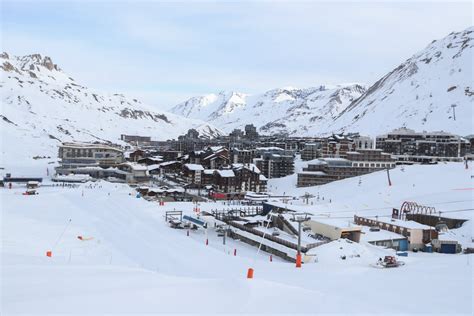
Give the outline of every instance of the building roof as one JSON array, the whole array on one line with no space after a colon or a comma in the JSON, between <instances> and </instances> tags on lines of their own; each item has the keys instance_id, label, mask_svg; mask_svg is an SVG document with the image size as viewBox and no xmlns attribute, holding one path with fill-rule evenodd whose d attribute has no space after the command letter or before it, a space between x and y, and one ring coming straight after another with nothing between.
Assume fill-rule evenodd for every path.
<instances>
[{"instance_id":1,"label":"building roof","mask_svg":"<svg viewBox=\"0 0 474 316\"><path fill-rule=\"evenodd\" d=\"M252 163L248 164L236 163L235 163L231 166L235 169L239 169L244 168L249 170L255 173L260 174L261 172L259 168L254 164Z\"/></svg>"},{"instance_id":2,"label":"building roof","mask_svg":"<svg viewBox=\"0 0 474 316\"><path fill-rule=\"evenodd\" d=\"M362 226L362 230L361 239L360 241L367 242L372 242L390 240L394 240L407 239L404 236L393 232L381 229L378 231L370 231L370 227L368 226Z\"/></svg>"},{"instance_id":3,"label":"building roof","mask_svg":"<svg viewBox=\"0 0 474 316\"><path fill-rule=\"evenodd\" d=\"M154 165L149 165L148 168L149 171L158 169L160 168L160 164L152 164Z\"/></svg>"},{"instance_id":4,"label":"building roof","mask_svg":"<svg viewBox=\"0 0 474 316\"><path fill-rule=\"evenodd\" d=\"M204 167L202 165L198 164L185 164L184 166L188 169L192 171L200 171L204 170Z\"/></svg>"},{"instance_id":5,"label":"building roof","mask_svg":"<svg viewBox=\"0 0 474 316\"><path fill-rule=\"evenodd\" d=\"M90 143L82 142L65 142L60 145L60 147L76 148L81 149L103 149L112 150L120 152L124 152L119 148L110 146L111 145L103 144L99 143L99 144Z\"/></svg>"},{"instance_id":6,"label":"building roof","mask_svg":"<svg viewBox=\"0 0 474 316\"><path fill-rule=\"evenodd\" d=\"M129 162L125 162L120 165L122 165L129 166L132 170L137 171L147 171L149 167L135 163Z\"/></svg>"},{"instance_id":7,"label":"building roof","mask_svg":"<svg viewBox=\"0 0 474 316\"><path fill-rule=\"evenodd\" d=\"M381 222L401 227L409 229L432 229L432 227L410 220L403 220L388 218L378 218L378 221Z\"/></svg>"},{"instance_id":8,"label":"building roof","mask_svg":"<svg viewBox=\"0 0 474 316\"><path fill-rule=\"evenodd\" d=\"M279 147L273 146L269 146L271 147L257 147L256 150L261 151L285 151L285 150Z\"/></svg>"},{"instance_id":9,"label":"building roof","mask_svg":"<svg viewBox=\"0 0 474 316\"><path fill-rule=\"evenodd\" d=\"M226 178L231 177L235 177L234 171L230 169L225 169L223 170L216 170L216 171L221 177Z\"/></svg>"},{"instance_id":10,"label":"building roof","mask_svg":"<svg viewBox=\"0 0 474 316\"><path fill-rule=\"evenodd\" d=\"M347 230L355 231L359 231L363 228L360 226L352 226L349 220L347 220L336 218L324 218L313 216L312 217L310 221L311 221L328 225L336 227L340 229Z\"/></svg>"},{"instance_id":11,"label":"building roof","mask_svg":"<svg viewBox=\"0 0 474 316\"><path fill-rule=\"evenodd\" d=\"M299 174L314 175L319 176L323 176L328 175L324 172L320 171L303 171L298 173Z\"/></svg>"},{"instance_id":12,"label":"building roof","mask_svg":"<svg viewBox=\"0 0 474 316\"><path fill-rule=\"evenodd\" d=\"M159 165L163 167L166 166L178 163L181 163L177 161L165 161L167 162L163 162L159 164Z\"/></svg>"}]
</instances>

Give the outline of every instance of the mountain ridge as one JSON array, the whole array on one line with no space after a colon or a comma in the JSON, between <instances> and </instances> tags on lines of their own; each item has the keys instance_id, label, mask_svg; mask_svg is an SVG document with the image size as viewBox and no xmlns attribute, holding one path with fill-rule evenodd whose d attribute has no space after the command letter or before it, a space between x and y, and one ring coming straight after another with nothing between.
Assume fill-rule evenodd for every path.
<instances>
[{"instance_id":1,"label":"mountain ridge","mask_svg":"<svg viewBox=\"0 0 474 316\"><path fill-rule=\"evenodd\" d=\"M301 89L293 88L274 89L255 95L239 93L243 96L238 104L228 104L226 99L217 97L213 94L192 98L171 108L171 112L208 121L228 132L235 128L242 128L247 124L255 124L262 134L283 133L296 136L324 136L332 133L349 132L359 132L372 136L382 134L403 126L416 130L444 130L462 135L474 134L474 129L472 120L474 99L473 76L473 41L474 26L459 32L453 32L441 39L435 40L383 76L372 85L368 87L358 84L349 84L332 87L321 86ZM225 112L221 109L232 109ZM261 114L266 112L265 119ZM326 92L333 89L330 94Z\"/></svg>"},{"instance_id":2,"label":"mountain ridge","mask_svg":"<svg viewBox=\"0 0 474 316\"><path fill-rule=\"evenodd\" d=\"M22 158L44 156L55 157L58 143L64 141L95 141L120 143L120 134L131 134L148 135L157 140L164 140L176 137L195 127L203 136L213 137L221 134L220 130L200 120L189 119L167 112L156 110L136 99L129 98L122 94L105 93L90 89L78 83L53 62L51 58L37 54L18 56L1 53L0 64L2 100L1 118L2 130L2 161L7 160L14 155ZM15 143L20 143L28 139L26 148L16 150Z\"/></svg>"}]
</instances>

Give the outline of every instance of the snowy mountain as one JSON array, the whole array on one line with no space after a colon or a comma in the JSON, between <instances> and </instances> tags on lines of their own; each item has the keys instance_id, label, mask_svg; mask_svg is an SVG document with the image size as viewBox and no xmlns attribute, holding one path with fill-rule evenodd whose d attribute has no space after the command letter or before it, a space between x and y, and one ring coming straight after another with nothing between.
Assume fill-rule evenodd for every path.
<instances>
[{"instance_id":1,"label":"snowy mountain","mask_svg":"<svg viewBox=\"0 0 474 316\"><path fill-rule=\"evenodd\" d=\"M434 41L423 50L407 60L367 89L358 84L302 89L289 88L272 90L262 94L250 95L235 92L214 94L193 98L172 108L171 112L191 118L198 118L212 123L228 132L235 128L243 128L245 124L254 123L263 134L286 132L292 135L320 135L343 131L359 132L373 136L387 132L400 127L406 127L417 130L443 130L463 135L474 133L472 118L474 98L473 75L473 42L474 27L461 32L453 33L438 41Z\"/></svg>"},{"instance_id":2,"label":"snowy mountain","mask_svg":"<svg viewBox=\"0 0 474 316\"><path fill-rule=\"evenodd\" d=\"M83 86L67 75L48 57L43 57L39 54L17 57L2 53L0 57L1 79L0 86L2 93L1 125L2 131L2 160L49 156L56 157L57 145L60 141L102 141L119 142L120 134L131 134L148 135L157 140L164 140L175 137L186 132L190 128L196 128L204 135L212 136L219 134L219 130L202 121L184 118L171 113L157 111L148 107L135 99L130 99L120 94L103 94Z\"/></svg>"},{"instance_id":3,"label":"snowy mountain","mask_svg":"<svg viewBox=\"0 0 474 316\"><path fill-rule=\"evenodd\" d=\"M222 92L201 97L194 97L183 103L177 105L170 110L174 113L191 118L198 118L210 122L228 132L236 128L243 128L245 124L254 123L263 134L278 133L286 133L294 135L308 135L321 132L320 125L333 120L356 99L365 92L364 86L357 84L348 84L350 85L322 86L303 89L291 88L274 89L261 94L254 95L232 92Z\"/></svg>"},{"instance_id":4,"label":"snowy mountain","mask_svg":"<svg viewBox=\"0 0 474 316\"><path fill-rule=\"evenodd\" d=\"M398 127L406 127L418 130L443 130L462 135L468 135L474 132L473 116L474 96L473 55L474 39L474 26L460 32L452 33L440 40L434 41L423 50L410 58L372 85L362 97L355 101L340 114L331 127L336 130L343 129L362 132L368 134L380 134Z\"/></svg>"}]
</instances>

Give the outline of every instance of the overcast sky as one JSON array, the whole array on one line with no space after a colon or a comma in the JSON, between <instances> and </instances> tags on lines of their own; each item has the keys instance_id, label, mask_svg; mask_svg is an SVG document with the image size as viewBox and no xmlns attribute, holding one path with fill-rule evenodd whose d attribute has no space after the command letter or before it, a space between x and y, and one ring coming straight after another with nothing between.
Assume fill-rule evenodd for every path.
<instances>
[{"instance_id":1,"label":"overcast sky","mask_svg":"<svg viewBox=\"0 0 474 316\"><path fill-rule=\"evenodd\" d=\"M473 8L471 2L341 2L213 1L174 2L166 1L31 1L2 1L2 50L15 55L38 53L50 56L63 70L86 86L103 91L124 93L162 109L168 108L192 96L227 90L254 93L285 86L305 87L339 83L356 82L370 84L434 40L439 39L454 31L459 31L473 25Z\"/></svg>"}]
</instances>

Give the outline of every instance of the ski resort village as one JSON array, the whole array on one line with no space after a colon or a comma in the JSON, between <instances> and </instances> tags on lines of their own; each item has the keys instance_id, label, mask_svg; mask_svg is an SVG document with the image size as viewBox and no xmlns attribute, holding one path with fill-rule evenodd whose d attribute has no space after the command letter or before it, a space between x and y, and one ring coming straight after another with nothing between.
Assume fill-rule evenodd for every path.
<instances>
[{"instance_id":1,"label":"ski resort village","mask_svg":"<svg viewBox=\"0 0 474 316\"><path fill-rule=\"evenodd\" d=\"M121 93L107 93L84 86L44 54L17 55L11 51L0 54L1 128L0 173L1 229L0 315L95 314L331 314L474 315L474 147L473 26L424 43L426 47L394 67L372 84L318 84L305 88L278 88L259 93L227 91L193 97L168 107L166 111ZM141 78L129 77L128 83Z\"/></svg>"}]
</instances>

